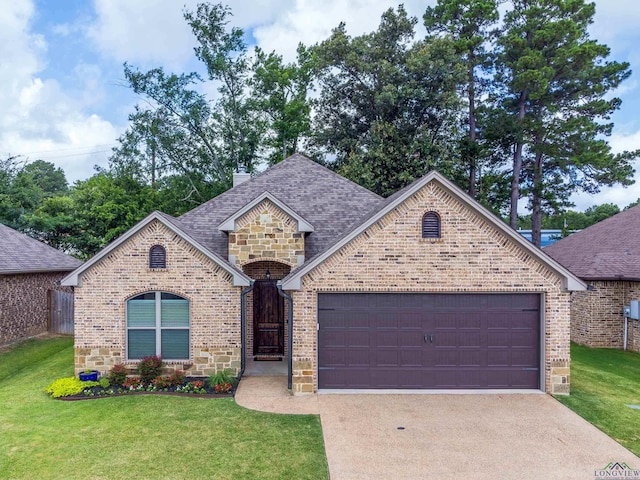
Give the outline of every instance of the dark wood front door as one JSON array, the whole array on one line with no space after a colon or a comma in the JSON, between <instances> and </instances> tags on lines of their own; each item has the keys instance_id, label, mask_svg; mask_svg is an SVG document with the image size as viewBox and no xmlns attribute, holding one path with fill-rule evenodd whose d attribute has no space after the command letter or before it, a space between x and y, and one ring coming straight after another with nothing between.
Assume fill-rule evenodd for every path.
<instances>
[{"instance_id":1,"label":"dark wood front door","mask_svg":"<svg viewBox=\"0 0 640 480\"><path fill-rule=\"evenodd\" d=\"M256 280L254 285L253 296L254 340L254 355L284 355L284 299L277 293L277 280Z\"/></svg>"}]
</instances>

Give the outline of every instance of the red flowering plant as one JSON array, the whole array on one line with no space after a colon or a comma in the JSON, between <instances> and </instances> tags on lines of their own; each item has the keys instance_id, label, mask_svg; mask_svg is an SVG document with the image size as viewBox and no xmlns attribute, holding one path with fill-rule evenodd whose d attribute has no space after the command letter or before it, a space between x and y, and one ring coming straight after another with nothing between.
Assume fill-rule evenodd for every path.
<instances>
[{"instance_id":1,"label":"red flowering plant","mask_svg":"<svg viewBox=\"0 0 640 480\"><path fill-rule=\"evenodd\" d=\"M226 393L230 391L232 387L232 384L227 382L223 382L225 383L216 384L214 387L215 392L218 393Z\"/></svg>"},{"instance_id":2,"label":"red flowering plant","mask_svg":"<svg viewBox=\"0 0 640 480\"><path fill-rule=\"evenodd\" d=\"M139 390L143 386L139 377L127 377L122 384L123 387L129 390L136 391L134 390Z\"/></svg>"}]
</instances>

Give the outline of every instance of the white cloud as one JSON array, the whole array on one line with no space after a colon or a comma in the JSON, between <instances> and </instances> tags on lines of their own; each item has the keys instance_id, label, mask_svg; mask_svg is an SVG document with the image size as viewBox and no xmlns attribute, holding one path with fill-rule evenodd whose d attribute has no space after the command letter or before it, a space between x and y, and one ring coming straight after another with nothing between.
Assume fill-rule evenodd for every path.
<instances>
[{"instance_id":1,"label":"white cloud","mask_svg":"<svg viewBox=\"0 0 640 480\"><path fill-rule=\"evenodd\" d=\"M185 2L167 1L160 3L154 0L95 0L96 22L87 28L87 34L104 56L120 63L126 61L145 68L163 64L170 70L180 70L193 55L194 39L189 27L183 18L182 11L186 2L187 9L194 9L197 2L193 0Z\"/></svg>"},{"instance_id":2,"label":"white cloud","mask_svg":"<svg viewBox=\"0 0 640 480\"><path fill-rule=\"evenodd\" d=\"M80 64L76 67L75 76L82 79L72 90L64 90L56 79L46 78L43 73L46 64L47 44L44 37L31 31L34 12L33 4L27 1L4 3L0 22L0 82L0 159L10 155L21 155L30 160L43 159L63 167L70 181L91 176L94 163L104 164L108 154L92 155L88 153L96 150L96 145L112 145L117 137L118 129L103 119L87 111L87 107L95 102L102 90L97 81L101 74L98 67Z\"/></svg>"},{"instance_id":3,"label":"white cloud","mask_svg":"<svg viewBox=\"0 0 640 480\"><path fill-rule=\"evenodd\" d=\"M275 50L289 61L294 59L297 46L299 42L309 46L328 38L333 28L337 27L340 22L345 21L348 35L355 36L376 30L380 23L381 15L389 8L396 8L398 4L387 0L354 0L347 2L339 0L328 0L321 2L313 0L296 0L295 5L289 11L283 11L275 21L255 28L254 35L259 46L268 52ZM418 18L417 30L422 28L422 16L427 5L435 3L435 0L426 2L422 1L411 0L404 2L408 14Z\"/></svg>"}]
</instances>

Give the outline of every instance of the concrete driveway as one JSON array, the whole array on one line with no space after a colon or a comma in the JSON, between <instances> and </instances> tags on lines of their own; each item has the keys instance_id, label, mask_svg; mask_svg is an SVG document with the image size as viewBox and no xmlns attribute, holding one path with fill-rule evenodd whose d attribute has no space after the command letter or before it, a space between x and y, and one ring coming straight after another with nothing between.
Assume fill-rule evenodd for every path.
<instances>
[{"instance_id":1,"label":"concrete driveway","mask_svg":"<svg viewBox=\"0 0 640 480\"><path fill-rule=\"evenodd\" d=\"M624 462L630 467L640 470L640 459L551 397L543 394L475 395L373 395L363 394L345 395L319 394L318 400L331 479L471 479L595 479L597 471L612 462Z\"/></svg>"}]
</instances>

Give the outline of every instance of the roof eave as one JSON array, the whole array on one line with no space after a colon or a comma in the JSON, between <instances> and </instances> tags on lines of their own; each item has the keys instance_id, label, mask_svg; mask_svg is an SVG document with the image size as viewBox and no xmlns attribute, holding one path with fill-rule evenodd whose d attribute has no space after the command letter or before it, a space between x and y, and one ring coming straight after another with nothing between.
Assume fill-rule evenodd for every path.
<instances>
[{"instance_id":1,"label":"roof eave","mask_svg":"<svg viewBox=\"0 0 640 480\"><path fill-rule=\"evenodd\" d=\"M33 269L11 270L6 270L0 271L0 276L5 275L31 274L34 273L59 273L70 272L74 270L74 268L70 268L60 268L38 269Z\"/></svg>"},{"instance_id":2,"label":"roof eave","mask_svg":"<svg viewBox=\"0 0 640 480\"><path fill-rule=\"evenodd\" d=\"M296 220L298 226L297 228L298 232L314 232L314 226L291 208L268 191L266 191L261 194L226 218L218 227L219 231L231 232L236 230L236 221L242 216L266 199L270 201L283 211Z\"/></svg>"},{"instance_id":3,"label":"roof eave","mask_svg":"<svg viewBox=\"0 0 640 480\"><path fill-rule=\"evenodd\" d=\"M401 195L392 202L388 204L375 215L364 222L348 235L304 265L290 273L281 283L284 290L299 290L303 287L301 280L303 276L359 235L385 215L393 210L427 184L434 180L438 181L446 190L470 208L480 214L495 226L558 274L563 277L563 287L569 291L580 291L588 289L586 284L576 276L532 244L518 233L505 224L487 209L468 196L443 176L436 171L432 171L425 176L415 182Z\"/></svg>"},{"instance_id":4,"label":"roof eave","mask_svg":"<svg viewBox=\"0 0 640 480\"><path fill-rule=\"evenodd\" d=\"M250 280L247 276L227 263L216 255L207 249L185 232L176 226L164 219L160 212L154 211L120 237L106 247L89 260L61 280L61 285L68 286L81 286L81 275L92 266L97 263L111 252L149 224L152 220L158 220L165 226L178 235L226 271L232 275L233 280L232 282L233 286L250 286Z\"/></svg>"}]
</instances>

